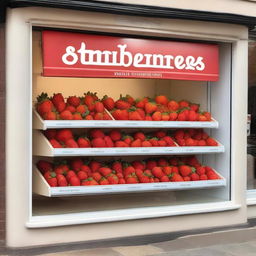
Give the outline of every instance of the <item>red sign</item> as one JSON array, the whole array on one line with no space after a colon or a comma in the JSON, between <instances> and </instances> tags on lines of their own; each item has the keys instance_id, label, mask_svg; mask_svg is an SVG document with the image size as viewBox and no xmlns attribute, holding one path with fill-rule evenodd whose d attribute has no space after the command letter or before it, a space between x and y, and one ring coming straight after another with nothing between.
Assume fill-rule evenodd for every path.
<instances>
[{"instance_id":1,"label":"red sign","mask_svg":"<svg viewBox=\"0 0 256 256\"><path fill-rule=\"evenodd\" d=\"M128 38L77 33L49 31L43 31L43 76L50 76L77 77L113 77L136 78L178 79L188 80L218 81L218 46L213 44L207 44L183 42L144 39Z\"/></svg>"}]
</instances>

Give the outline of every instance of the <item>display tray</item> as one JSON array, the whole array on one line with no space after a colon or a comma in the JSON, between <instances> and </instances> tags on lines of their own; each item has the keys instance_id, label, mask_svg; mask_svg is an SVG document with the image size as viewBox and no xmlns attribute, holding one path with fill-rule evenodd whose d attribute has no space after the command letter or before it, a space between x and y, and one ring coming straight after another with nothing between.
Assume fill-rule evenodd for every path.
<instances>
[{"instance_id":1,"label":"display tray","mask_svg":"<svg viewBox=\"0 0 256 256\"><path fill-rule=\"evenodd\" d=\"M47 156L51 157L58 156L118 156L148 155L166 155L173 154L177 155L182 154L198 154L217 153L221 153L225 151L224 146L218 142L218 146L187 146L161 147L132 147L94 148L53 148L47 138L39 131L34 131L33 138L33 154L39 156Z\"/></svg>"},{"instance_id":2,"label":"display tray","mask_svg":"<svg viewBox=\"0 0 256 256\"><path fill-rule=\"evenodd\" d=\"M213 117L211 121L204 122L196 121L190 122L192 121L137 121L121 120L123 121L117 120L43 120L39 114L34 110L33 113L33 128L41 130L61 128L219 128L219 123Z\"/></svg>"},{"instance_id":3,"label":"display tray","mask_svg":"<svg viewBox=\"0 0 256 256\"><path fill-rule=\"evenodd\" d=\"M175 182L164 182L154 183L132 184L108 185L80 186L54 187L50 187L38 169L34 166L33 177L33 193L49 197L54 197L75 196L82 195L80 196L93 195L115 194L126 193L153 192L156 191L167 191L182 190L210 188L217 187L221 187L226 186L226 179L219 174L215 171L221 178L217 180L203 180L197 181Z\"/></svg>"}]
</instances>

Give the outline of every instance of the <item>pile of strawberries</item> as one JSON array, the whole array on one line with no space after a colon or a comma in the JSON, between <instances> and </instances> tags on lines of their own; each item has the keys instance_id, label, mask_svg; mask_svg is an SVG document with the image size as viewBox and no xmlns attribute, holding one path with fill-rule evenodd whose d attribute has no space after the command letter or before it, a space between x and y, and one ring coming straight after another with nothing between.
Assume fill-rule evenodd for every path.
<instances>
[{"instance_id":1,"label":"pile of strawberries","mask_svg":"<svg viewBox=\"0 0 256 256\"><path fill-rule=\"evenodd\" d=\"M178 143L179 146L218 146L218 142L214 139L211 137L201 129L178 129L180 130L176 130L174 133L175 142Z\"/></svg>"},{"instance_id":2,"label":"pile of strawberries","mask_svg":"<svg viewBox=\"0 0 256 256\"><path fill-rule=\"evenodd\" d=\"M96 93L86 92L83 97L72 96L68 97L66 101L61 93L54 94L50 99L47 94L48 93L43 93L37 97L36 108L41 117L45 120L112 120L111 116L107 113L102 102L97 97Z\"/></svg>"},{"instance_id":3,"label":"pile of strawberries","mask_svg":"<svg viewBox=\"0 0 256 256\"><path fill-rule=\"evenodd\" d=\"M51 163L47 161L41 160L36 165L48 183L51 187L62 186L78 186L101 185L126 184L165 182L180 182L189 181L210 180L221 179L219 175L210 167L201 165L195 156L190 156L188 157L154 158L145 160L146 161L137 160L130 162L126 162L119 160L108 162L101 162L93 160L87 161L81 158L75 158L71 160Z\"/></svg>"},{"instance_id":4,"label":"pile of strawberries","mask_svg":"<svg viewBox=\"0 0 256 256\"><path fill-rule=\"evenodd\" d=\"M120 96L120 97L115 103L114 107L109 108L103 103L106 108L110 111L115 120L136 120L159 121L211 121L211 114L208 112L199 112L199 104L190 103L189 101L183 100L178 102L174 100L170 100L164 95L159 95L154 98L145 97L141 99L135 99L129 95L127 95L124 97Z\"/></svg>"},{"instance_id":5,"label":"pile of strawberries","mask_svg":"<svg viewBox=\"0 0 256 256\"><path fill-rule=\"evenodd\" d=\"M167 132L163 131L158 131L145 134L143 131L131 133L132 134L123 133L118 130L114 129L107 133L99 129L93 129L88 132L88 136L87 134L74 135L71 129L61 129L59 130L51 129L44 132L45 136L49 139L49 141L54 148L60 148L64 147L71 148L88 148L93 147L97 148L114 147L165 147L176 146L175 142L171 136L168 136Z\"/></svg>"},{"instance_id":6,"label":"pile of strawberries","mask_svg":"<svg viewBox=\"0 0 256 256\"><path fill-rule=\"evenodd\" d=\"M168 131L161 130L153 132L146 133L142 131L134 132L130 134L122 132L118 129L114 129L108 132L105 132L100 129L93 129L88 132L88 134L83 134L75 135L71 129L50 129L43 132L53 147L54 148L88 148L92 147L96 148L117 147L174 147L178 145L181 146L218 146L218 143L211 137L201 129L181 129L173 131Z\"/></svg>"},{"instance_id":7,"label":"pile of strawberries","mask_svg":"<svg viewBox=\"0 0 256 256\"><path fill-rule=\"evenodd\" d=\"M155 121L211 121L211 114L208 112L199 112L199 104L192 103L186 100L177 101L168 99L165 95L159 95L154 98L145 97L141 99L135 99L131 96L127 95L124 97L120 96L118 100L114 101L114 99L106 95L100 100L96 93L86 92L83 97L72 96L68 97L66 101L61 93L58 93L49 98L47 94L43 93L37 97L36 109L44 120L111 120L112 118L116 120L135 120L142 121L140 120ZM106 110L108 110L112 115L111 117Z\"/></svg>"}]
</instances>

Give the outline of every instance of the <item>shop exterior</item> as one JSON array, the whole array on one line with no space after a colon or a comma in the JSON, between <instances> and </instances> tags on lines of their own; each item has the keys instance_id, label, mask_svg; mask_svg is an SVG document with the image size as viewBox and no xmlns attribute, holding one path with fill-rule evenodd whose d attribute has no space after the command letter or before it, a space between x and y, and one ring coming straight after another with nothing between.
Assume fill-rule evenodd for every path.
<instances>
[{"instance_id":1,"label":"shop exterior","mask_svg":"<svg viewBox=\"0 0 256 256\"><path fill-rule=\"evenodd\" d=\"M243 9L255 4L244 0L233 10L224 0L222 11L215 9L187 10L175 3L171 6L134 5L130 2L82 2L64 6L61 1L52 8L51 2L29 1L9 1L5 19L6 121L6 146L5 150L6 200L6 245L12 248L82 242L154 234L168 233L187 230L228 226L245 224L249 218L255 218L256 208L252 199L246 198L246 152L248 44L248 29L253 27L256 20L253 13L242 13ZM118 120L111 109L111 120L50 120L40 113L35 105L37 96L46 91L50 96L60 92L67 98L74 95L81 96L87 91L96 92L100 99L106 94L117 100L120 94L128 94L136 98L164 95L177 101L187 100L199 104L203 111L211 112L212 118L206 121L195 120L171 121ZM39 161L71 160L78 157L83 160L109 163L118 160L128 163L144 160L148 163L152 158L173 163L175 156L181 163L194 155L203 166L211 166L218 175L218 179L175 182L160 182L156 179L151 183L142 183L138 175L138 183L109 185L89 186L62 186L52 187L47 183L43 173L38 166ZM214 147L181 145L178 140L175 147L130 147L90 148L53 147L44 134L49 130L71 129L76 136L96 128L108 134L114 129L127 134L138 131L147 133L161 130L170 132L174 137L177 130L192 129L202 129L218 142ZM229 7L229 14L222 13Z\"/></svg>"}]
</instances>

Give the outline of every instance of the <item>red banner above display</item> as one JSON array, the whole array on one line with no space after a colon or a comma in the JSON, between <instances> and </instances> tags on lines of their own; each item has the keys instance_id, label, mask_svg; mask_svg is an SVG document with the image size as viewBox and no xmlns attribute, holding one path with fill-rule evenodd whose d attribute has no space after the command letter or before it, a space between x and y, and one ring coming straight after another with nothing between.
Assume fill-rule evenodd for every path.
<instances>
[{"instance_id":1,"label":"red banner above display","mask_svg":"<svg viewBox=\"0 0 256 256\"><path fill-rule=\"evenodd\" d=\"M96 35L65 32L47 31L43 31L43 76L50 76L77 77L105 77L142 78L173 79L211 81L217 81L219 76L218 71L218 46L213 44L207 44L183 42L155 40Z\"/></svg>"}]
</instances>

